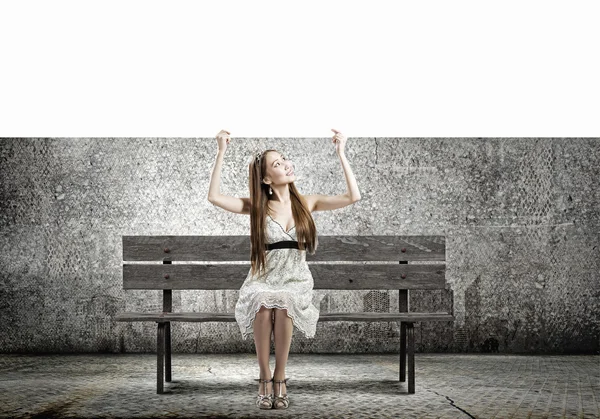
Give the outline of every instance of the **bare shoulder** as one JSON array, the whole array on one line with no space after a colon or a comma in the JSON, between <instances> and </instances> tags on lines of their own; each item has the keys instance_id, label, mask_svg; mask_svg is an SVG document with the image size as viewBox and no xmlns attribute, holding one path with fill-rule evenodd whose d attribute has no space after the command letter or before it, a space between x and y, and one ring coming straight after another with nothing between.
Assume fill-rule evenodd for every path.
<instances>
[{"instance_id":1,"label":"bare shoulder","mask_svg":"<svg viewBox=\"0 0 600 419\"><path fill-rule=\"evenodd\" d=\"M248 215L250 214L251 202L250 198L248 197L242 197L241 199L243 203L243 208L241 213L244 214Z\"/></svg>"},{"instance_id":2,"label":"bare shoulder","mask_svg":"<svg viewBox=\"0 0 600 419\"><path fill-rule=\"evenodd\" d=\"M251 206L250 198L246 197L234 197L221 194L209 200L213 205L217 206L234 213L243 214L250 214L250 210Z\"/></svg>"},{"instance_id":3,"label":"bare shoulder","mask_svg":"<svg viewBox=\"0 0 600 419\"><path fill-rule=\"evenodd\" d=\"M306 195L304 196L307 202L310 212L321 211L329 211L345 207L355 203L361 199L353 199L346 193L342 194L336 195L326 195L320 194Z\"/></svg>"},{"instance_id":4,"label":"bare shoulder","mask_svg":"<svg viewBox=\"0 0 600 419\"><path fill-rule=\"evenodd\" d=\"M306 201L309 211L310 212L312 213L314 210L316 200L317 196L315 195L303 195L303 197Z\"/></svg>"}]
</instances>

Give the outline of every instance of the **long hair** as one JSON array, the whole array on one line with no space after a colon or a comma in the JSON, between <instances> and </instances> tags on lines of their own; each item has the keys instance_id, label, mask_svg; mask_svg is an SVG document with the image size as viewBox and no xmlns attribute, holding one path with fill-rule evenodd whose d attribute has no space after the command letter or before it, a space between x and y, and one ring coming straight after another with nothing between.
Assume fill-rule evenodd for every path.
<instances>
[{"instance_id":1,"label":"long hair","mask_svg":"<svg viewBox=\"0 0 600 419\"><path fill-rule=\"evenodd\" d=\"M270 151L278 151L273 149L264 150L259 161L253 156L249 165L249 184L251 205L250 214L251 231L250 229L252 275L261 272L260 276L264 275L266 262L266 215L272 215L267 202L271 199L268 193L269 185L261 182L267 171L266 154ZM316 227L305 198L299 192L294 183L290 183L289 188L292 212L295 222L295 228L300 250L305 250L311 254L315 253L318 243Z\"/></svg>"}]
</instances>

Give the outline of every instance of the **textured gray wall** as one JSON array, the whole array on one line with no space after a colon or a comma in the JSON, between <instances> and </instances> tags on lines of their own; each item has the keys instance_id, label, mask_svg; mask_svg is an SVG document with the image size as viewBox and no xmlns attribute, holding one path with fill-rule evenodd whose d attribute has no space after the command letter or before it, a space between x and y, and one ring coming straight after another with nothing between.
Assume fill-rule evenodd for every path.
<instances>
[{"instance_id":1,"label":"textured gray wall","mask_svg":"<svg viewBox=\"0 0 600 419\"><path fill-rule=\"evenodd\" d=\"M447 279L454 292L455 324L416 324L418 351L486 351L495 338L500 352L599 352L600 139L349 138L346 153L361 190L362 201L337 211L313 213L320 234L408 234L447 235ZM0 347L2 352L155 351L155 323L115 323L111 318L117 311L162 309L160 291L123 291L121 236L147 234L249 234L249 217L224 211L207 202L207 187L216 152L215 139L3 139L1 143L1 224ZM247 161L252 151L275 147L296 162L301 193L339 194L346 190L342 169L328 138L234 139L227 152L222 172L222 193L247 197ZM320 323L314 341L295 333L291 352L384 352L397 350L398 328L393 324ZM173 324L173 347L175 352L213 351L218 352L253 351L252 341L242 341L236 323L196 324ZM315 304L323 310L397 310L398 299L395 293L315 291ZM193 311L214 310L233 311L237 291L173 291L174 310ZM412 309L443 308L448 304L441 295L412 292Z\"/></svg>"}]
</instances>

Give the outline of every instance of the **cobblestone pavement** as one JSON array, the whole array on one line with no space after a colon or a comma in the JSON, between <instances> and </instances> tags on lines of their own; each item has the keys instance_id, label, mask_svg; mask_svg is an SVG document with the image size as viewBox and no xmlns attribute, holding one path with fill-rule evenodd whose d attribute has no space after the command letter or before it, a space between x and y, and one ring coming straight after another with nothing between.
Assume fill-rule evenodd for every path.
<instances>
[{"instance_id":1,"label":"cobblestone pavement","mask_svg":"<svg viewBox=\"0 0 600 419\"><path fill-rule=\"evenodd\" d=\"M258 370L254 354L173 354L173 381L165 384L166 394L156 394L156 356L151 354L21 355L0 353L0 417L13 418L94 417L148 417L185 418L189 417L240 418L269 417L306 418L600 418L600 356L545 356L478 354L416 354L416 394L407 395L407 383L398 383L398 355L290 354L287 371L290 406L288 410L260 410L253 405L258 386Z\"/></svg>"}]
</instances>

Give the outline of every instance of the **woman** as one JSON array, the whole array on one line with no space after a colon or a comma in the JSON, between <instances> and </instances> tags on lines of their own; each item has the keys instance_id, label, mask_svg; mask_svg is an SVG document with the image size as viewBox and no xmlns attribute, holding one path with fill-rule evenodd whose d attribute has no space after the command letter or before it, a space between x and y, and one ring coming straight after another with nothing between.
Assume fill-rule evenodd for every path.
<instances>
[{"instance_id":1,"label":"woman","mask_svg":"<svg viewBox=\"0 0 600 419\"><path fill-rule=\"evenodd\" d=\"M211 178L208 198L211 203L234 213L249 214L251 223L251 269L240 290L235 309L235 316L243 338L253 333L260 373L259 378L259 392L255 404L262 409L285 409L290 405L287 394L285 373L294 325L308 338L314 338L319 311L312 303L313 279L305 258L307 250L314 255L318 243L315 224L311 215L313 211L335 210L357 202L360 198L360 193L344 152L346 137L336 130L332 139L343 168L348 189L346 193L337 196L315 195L301 195L293 184L295 177L292 162L275 150L270 149L252 156L249 166L250 198L237 198L220 194L220 174L224 155L230 141L229 132L222 129L217 135L218 151ZM271 335L275 343L275 369L272 377L269 363Z\"/></svg>"}]
</instances>

